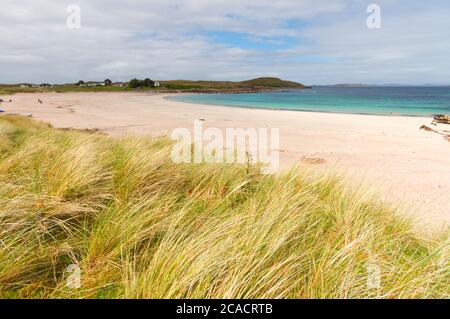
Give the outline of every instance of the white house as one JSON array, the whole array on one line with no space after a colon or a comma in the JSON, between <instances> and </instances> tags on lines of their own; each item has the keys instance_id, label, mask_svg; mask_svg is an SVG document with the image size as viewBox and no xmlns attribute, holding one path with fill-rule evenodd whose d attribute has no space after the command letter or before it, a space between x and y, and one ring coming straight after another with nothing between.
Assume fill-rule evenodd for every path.
<instances>
[{"instance_id":1,"label":"white house","mask_svg":"<svg viewBox=\"0 0 450 319\"><path fill-rule=\"evenodd\" d=\"M158 82L154 82L154 87L160 87L160 83Z\"/></svg>"},{"instance_id":2,"label":"white house","mask_svg":"<svg viewBox=\"0 0 450 319\"><path fill-rule=\"evenodd\" d=\"M92 87L105 86L105 82L89 81L86 84L87 87Z\"/></svg>"}]
</instances>

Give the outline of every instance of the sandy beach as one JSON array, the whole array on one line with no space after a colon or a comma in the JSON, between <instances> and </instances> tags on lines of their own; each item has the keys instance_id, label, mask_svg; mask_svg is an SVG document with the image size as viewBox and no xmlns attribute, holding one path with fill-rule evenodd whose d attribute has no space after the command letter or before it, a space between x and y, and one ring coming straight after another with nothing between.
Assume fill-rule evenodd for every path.
<instances>
[{"instance_id":1,"label":"sandy beach","mask_svg":"<svg viewBox=\"0 0 450 319\"><path fill-rule=\"evenodd\" d=\"M431 126L432 118L338 114L250 109L181 103L167 100L164 95L137 93L44 93L40 94L19 94L1 97L5 100L13 99L12 103L3 103L1 107L8 114L32 115L33 118L47 122L58 128L99 129L111 135L132 134L146 134L154 136L169 135L173 129L181 127L192 129L194 120L204 119L205 127L217 127L223 129L230 127L268 127L280 129L280 155L283 169L299 163L302 157L323 159L326 167L337 167L356 180L365 181L381 192L381 196L406 204L410 209L406 213L414 213L420 223L438 228L448 226L450 221L450 143L441 135L419 129L423 124L441 132L450 131L450 125Z\"/></svg>"}]
</instances>

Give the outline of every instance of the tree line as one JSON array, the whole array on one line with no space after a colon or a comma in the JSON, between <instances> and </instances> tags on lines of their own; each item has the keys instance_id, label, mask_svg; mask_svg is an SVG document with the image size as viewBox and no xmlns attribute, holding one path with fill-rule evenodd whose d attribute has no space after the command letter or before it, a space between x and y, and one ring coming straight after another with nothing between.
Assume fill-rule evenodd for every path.
<instances>
[{"instance_id":1,"label":"tree line","mask_svg":"<svg viewBox=\"0 0 450 319\"><path fill-rule=\"evenodd\" d=\"M148 78L142 80L135 78L128 82L128 86L131 88L151 87L155 87L155 82L152 80ZM103 81L103 82L105 86L109 86L113 85L113 82L109 79L107 79ZM77 82L77 86L83 86L87 84L87 82L81 80Z\"/></svg>"}]
</instances>

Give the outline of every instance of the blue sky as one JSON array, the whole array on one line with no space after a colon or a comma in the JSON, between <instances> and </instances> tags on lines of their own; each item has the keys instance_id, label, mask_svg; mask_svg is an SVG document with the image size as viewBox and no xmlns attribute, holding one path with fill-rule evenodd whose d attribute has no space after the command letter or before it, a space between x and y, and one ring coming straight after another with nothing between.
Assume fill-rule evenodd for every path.
<instances>
[{"instance_id":1,"label":"blue sky","mask_svg":"<svg viewBox=\"0 0 450 319\"><path fill-rule=\"evenodd\" d=\"M26 82L73 82L83 79L101 80L107 77L119 81L137 77L150 77L156 79L181 79L241 80L262 76L275 76L308 84L361 83L450 84L450 2L446 0L421 1L417 0L285 0L279 1L257 0L170 0L164 1L142 0L127 1L87 0L2 0L0 15L0 83ZM79 5L81 12L81 29L70 29L66 27L67 6L73 3ZM365 23L369 14L365 10L373 2L381 7L381 29L369 29Z\"/></svg>"}]
</instances>

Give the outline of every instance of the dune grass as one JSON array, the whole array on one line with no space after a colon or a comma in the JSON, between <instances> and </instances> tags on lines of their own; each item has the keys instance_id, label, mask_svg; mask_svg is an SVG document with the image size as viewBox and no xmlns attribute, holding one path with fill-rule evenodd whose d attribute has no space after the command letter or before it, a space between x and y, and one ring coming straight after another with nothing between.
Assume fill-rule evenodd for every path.
<instances>
[{"instance_id":1,"label":"dune grass","mask_svg":"<svg viewBox=\"0 0 450 319\"><path fill-rule=\"evenodd\" d=\"M0 298L442 298L449 297L449 234L440 234L430 238L422 238L413 231L411 222L398 216L395 210L373 198L368 189L350 190L342 177L299 168L278 176L260 175L258 169L232 165L181 165L170 162L171 142L164 139L153 140L134 137L115 139L103 135L53 129L45 124L18 117L2 116L0 120ZM67 266L77 264L81 270L81 286L78 290L67 287ZM378 288L369 283L377 282L375 268L379 270L381 284Z\"/></svg>"}]
</instances>

